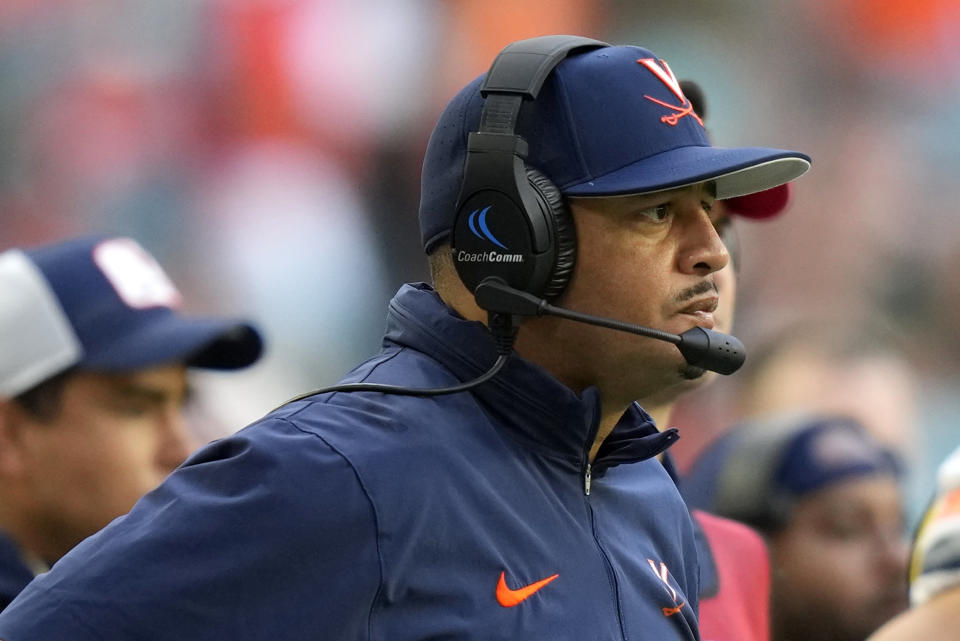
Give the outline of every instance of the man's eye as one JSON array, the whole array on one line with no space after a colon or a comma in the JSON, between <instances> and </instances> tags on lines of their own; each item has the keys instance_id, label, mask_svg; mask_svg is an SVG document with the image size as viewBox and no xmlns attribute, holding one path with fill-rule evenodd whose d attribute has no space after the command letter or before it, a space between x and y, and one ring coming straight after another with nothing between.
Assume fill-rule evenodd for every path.
<instances>
[{"instance_id":1,"label":"man's eye","mask_svg":"<svg viewBox=\"0 0 960 641\"><path fill-rule=\"evenodd\" d=\"M651 207L644 209L639 212L640 216L652 222L660 223L667 219L669 215L669 210L667 204L660 205Z\"/></svg>"}]
</instances>

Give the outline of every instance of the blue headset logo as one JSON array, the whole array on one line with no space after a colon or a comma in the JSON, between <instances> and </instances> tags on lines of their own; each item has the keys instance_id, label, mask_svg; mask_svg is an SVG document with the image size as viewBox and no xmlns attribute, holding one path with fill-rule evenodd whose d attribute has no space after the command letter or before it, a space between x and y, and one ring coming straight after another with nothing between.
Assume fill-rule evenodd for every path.
<instances>
[{"instance_id":1,"label":"blue headset logo","mask_svg":"<svg viewBox=\"0 0 960 641\"><path fill-rule=\"evenodd\" d=\"M469 215L468 224L471 231L476 237L487 240L504 249L508 249L505 245L498 240L491 232L486 223L486 216L491 207L490 205L480 210L475 210Z\"/></svg>"}]
</instances>

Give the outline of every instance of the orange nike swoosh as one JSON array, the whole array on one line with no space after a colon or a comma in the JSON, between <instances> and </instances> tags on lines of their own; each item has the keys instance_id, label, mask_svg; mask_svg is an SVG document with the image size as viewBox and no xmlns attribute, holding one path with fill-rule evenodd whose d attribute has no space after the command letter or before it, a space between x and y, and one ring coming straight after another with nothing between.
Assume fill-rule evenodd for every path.
<instances>
[{"instance_id":1,"label":"orange nike swoosh","mask_svg":"<svg viewBox=\"0 0 960 641\"><path fill-rule=\"evenodd\" d=\"M663 611L664 616L668 617L673 615L679 613L681 609L685 604L685 602L681 602L678 606L672 607L667 608L667 607L662 608L662 613Z\"/></svg>"},{"instance_id":2,"label":"orange nike swoosh","mask_svg":"<svg viewBox=\"0 0 960 641\"><path fill-rule=\"evenodd\" d=\"M514 590L507 587L505 580L505 573L502 570L496 590L496 597L499 604L504 607L512 607L518 605L560 575L556 574L531 584Z\"/></svg>"}]
</instances>

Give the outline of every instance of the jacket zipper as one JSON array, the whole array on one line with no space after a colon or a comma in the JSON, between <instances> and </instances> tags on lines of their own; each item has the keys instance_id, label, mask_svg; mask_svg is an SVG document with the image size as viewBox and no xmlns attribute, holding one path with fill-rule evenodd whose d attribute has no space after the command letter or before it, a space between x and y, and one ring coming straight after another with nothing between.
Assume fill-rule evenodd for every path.
<instances>
[{"instance_id":1,"label":"jacket zipper","mask_svg":"<svg viewBox=\"0 0 960 641\"><path fill-rule=\"evenodd\" d=\"M588 515L590 528L595 544L605 568L612 589L615 609L617 614L618 623L622 639L626 639L619 594L619 587L612 564L600 541L596 528L595 516L590 497L592 478L592 464L589 455L596 434L599 427L599 408L594 406L591 426L586 444L586 450L584 454L583 480L584 500Z\"/></svg>"},{"instance_id":2,"label":"jacket zipper","mask_svg":"<svg viewBox=\"0 0 960 641\"><path fill-rule=\"evenodd\" d=\"M608 576L613 593L614 605L616 610L618 623L621 635L621 639L626 639L619 594L619 587L613 567L612 563L609 558L600 541L596 528L596 523L594 511L589 496L590 492L591 474L592 465L588 462L584 474L585 502L589 517L591 531L596 546Z\"/></svg>"}]
</instances>

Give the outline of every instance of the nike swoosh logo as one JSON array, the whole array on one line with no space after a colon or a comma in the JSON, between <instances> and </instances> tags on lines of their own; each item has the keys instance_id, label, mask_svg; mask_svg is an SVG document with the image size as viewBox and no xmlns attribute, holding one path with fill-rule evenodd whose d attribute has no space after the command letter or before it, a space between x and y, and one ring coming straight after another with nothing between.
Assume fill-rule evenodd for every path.
<instances>
[{"instance_id":1,"label":"nike swoosh logo","mask_svg":"<svg viewBox=\"0 0 960 641\"><path fill-rule=\"evenodd\" d=\"M665 617L668 617L673 615L679 613L682 608L685 604L685 602L681 602L678 606L672 607L665 607L661 609Z\"/></svg>"},{"instance_id":2,"label":"nike swoosh logo","mask_svg":"<svg viewBox=\"0 0 960 641\"><path fill-rule=\"evenodd\" d=\"M516 589L511 589L507 587L505 580L505 573L502 570L496 590L496 597L499 604L504 607L512 607L519 604L531 596L560 575L556 574L526 586Z\"/></svg>"}]
</instances>

